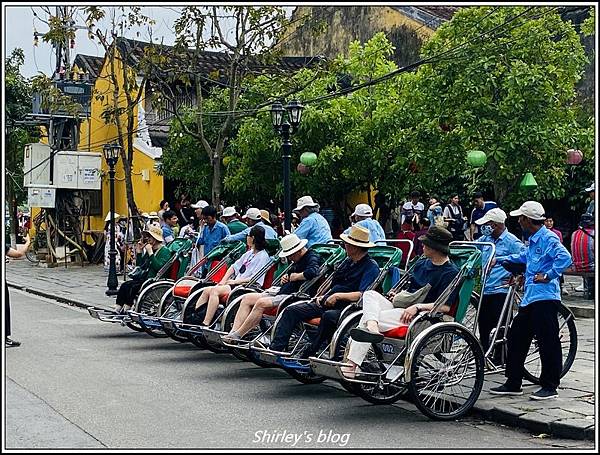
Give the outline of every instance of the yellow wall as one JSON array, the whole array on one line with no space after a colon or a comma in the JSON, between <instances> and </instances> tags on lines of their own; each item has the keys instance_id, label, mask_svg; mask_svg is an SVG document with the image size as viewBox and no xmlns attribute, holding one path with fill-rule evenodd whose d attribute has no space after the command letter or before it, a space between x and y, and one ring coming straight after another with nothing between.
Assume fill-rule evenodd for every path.
<instances>
[{"instance_id":1,"label":"yellow wall","mask_svg":"<svg viewBox=\"0 0 600 455\"><path fill-rule=\"evenodd\" d=\"M113 86L109 81L109 75L111 71L111 62L107 59L101 72L95 83L95 89L92 97L91 118L82 122L80 137L79 150L83 151L102 152L104 144L117 141L117 127L112 124L105 124L101 114L107 106L113 106L112 91ZM154 159L142 152L134 148L134 156L132 170L132 182L135 202L141 212L158 211L164 193L163 178L154 171ZM115 186L115 211L121 215L128 215L125 176L122 159L116 165ZM91 217L90 226L91 230L102 230L105 224L104 219L110 208L110 189L107 164L103 158L102 197L102 216ZM118 77L118 82L121 87L123 79L121 61L115 60L115 70ZM137 105L134 109L134 129L138 128L137 111ZM149 170L149 181L144 181L142 177L142 170ZM126 125L126 115L122 115L121 119L124 132ZM121 105L126 105L125 95L121 94L120 99ZM97 96L104 96L104 99L96 99Z\"/></svg>"}]
</instances>

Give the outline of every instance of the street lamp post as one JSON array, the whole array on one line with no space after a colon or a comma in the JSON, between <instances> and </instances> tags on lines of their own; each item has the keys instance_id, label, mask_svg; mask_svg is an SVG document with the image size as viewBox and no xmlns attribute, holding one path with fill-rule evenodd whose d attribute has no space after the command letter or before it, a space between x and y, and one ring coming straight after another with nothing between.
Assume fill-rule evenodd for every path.
<instances>
[{"instance_id":1,"label":"street lamp post","mask_svg":"<svg viewBox=\"0 0 600 455\"><path fill-rule=\"evenodd\" d=\"M109 273L108 275L106 295L112 296L117 294L118 290L118 282L116 268L116 257L117 253L115 245L115 221L114 217L115 213L115 193L114 189L115 171L115 167L118 161L121 146L115 143L110 144L105 144L103 148L104 156L109 168L110 194L110 239L109 262Z\"/></svg>"},{"instance_id":2,"label":"street lamp post","mask_svg":"<svg viewBox=\"0 0 600 455\"><path fill-rule=\"evenodd\" d=\"M303 106L300 102L293 100L288 103L285 107L279 102L274 103L271 108L272 123L275 129L282 137L282 154L283 174L284 196L284 211L285 215L284 224L284 229L289 232L291 229L291 191L290 178L291 140L291 136L298 128L300 123ZM286 110L289 121L283 121Z\"/></svg>"}]
</instances>

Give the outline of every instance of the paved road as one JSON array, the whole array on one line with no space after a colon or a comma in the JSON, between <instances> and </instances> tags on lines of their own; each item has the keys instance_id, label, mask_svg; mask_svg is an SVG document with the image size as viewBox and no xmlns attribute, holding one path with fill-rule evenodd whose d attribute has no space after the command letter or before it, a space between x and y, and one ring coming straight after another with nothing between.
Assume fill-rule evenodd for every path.
<instances>
[{"instance_id":1,"label":"paved road","mask_svg":"<svg viewBox=\"0 0 600 455\"><path fill-rule=\"evenodd\" d=\"M116 325L102 323L89 317L86 311L11 289L14 337L24 343L21 347L7 350L6 448L272 448L473 448L535 449L566 447L573 449L594 447L592 442L539 438L524 432L472 419L449 423L432 422L425 418L410 404L401 402L396 406L372 406L344 391L333 383L311 386L301 385L279 370L263 369L239 361L228 355L218 355L166 339L155 339Z\"/></svg>"}]
</instances>

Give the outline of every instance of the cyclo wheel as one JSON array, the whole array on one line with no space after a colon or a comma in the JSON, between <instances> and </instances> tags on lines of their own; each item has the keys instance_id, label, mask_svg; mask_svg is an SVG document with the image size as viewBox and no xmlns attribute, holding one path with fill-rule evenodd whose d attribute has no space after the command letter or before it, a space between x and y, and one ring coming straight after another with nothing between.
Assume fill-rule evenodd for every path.
<instances>
[{"instance_id":1,"label":"cyclo wheel","mask_svg":"<svg viewBox=\"0 0 600 455\"><path fill-rule=\"evenodd\" d=\"M562 368L560 376L562 378L570 369L575 359L578 343L577 332L573 313L565 306L562 303L558 305L558 315L559 337L561 343L562 355ZM538 385L541 372L541 362L539 352L539 345L536 337L534 336L527 356L525 361L524 378L529 381Z\"/></svg>"},{"instance_id":2,"label":"cyclo wheel","mask_svg":"<svg viewBox=\"0 0 600 455\"><path fill-rule=\"evenodd\" d=\"M412 350L412 360L409 366L410 373L409 390L415 404L425 415L435 420L451 420L461 418L472 408L479 396L484 382L484 358L481 346L475 336L464 327L451 323L435 324L422 338L417 340Z\"/></svg>"},{"instance_id":3,"label":"cyclo wheel","mask_svg":"<svg viewBox=\"0 0 600 455\"><path fill-rule=\"evenodd\" d=\"M182 308L182 303L179 299L175 300L170 289L167 296L163 295L163 297L158 311L161 318L162 317L171 319L175 319L181 314ZM190 341L187 336L179 335L177 330L174 330L169 328L163 327L165 334L174 340L182 343Z\"/></svg>"},{"instance_id":4,"label":"cyclo wheel","mask_svg":"<svg viewBox=\"0 0 600 455\"><path fill-rule=\"evenodd\" d=\"M214 353L219 354L226 353L230 352L230 348L227 346L223 345L219 343L213 343L208 339L202 336L205 345L207 349ZM214 316L216 316L213 320L213 322L218 319L222 318L222 313L218 313Z\"/></svg>"},{"instance_id":5,"label":"cyclo wheel","mask_svg":"<svg viewBox=\"0 0 600 455\"><path fill-rule=\"evenodd\" d=\"M166 292L167 292L172 288L173 284L172 282L161 282L155 284L150 288L142 292L136 302L135 309L136 312L145 314L151 316L156 316L158 313L162 298ZM150 335L157 338L164 338L169 336L168 334L161 330L154 328L146 327L146 332Z\"/></svg>"},{"instance_id":6,"label":"cyclo wheel","mask_svg":"<svg viewBox=\"0 0 600 455\"><path fill-rule=\"evenodd\" d=\"M361 317L356 317L356 319L352 321L342 328L339 336L333 349L333 353L332 360L336 360L341 361L345 356L346 351L350 340L350 332L353 328L357 327ZM340 384L349 392L353 394L357 394L356 389L358 384L342 380L340 380Z\"/></svg>"},{"instance_id":7,"label":"cyclo wheel","mask_svg":"<svg viewBox=\"0 0 600 455\"><path fill-rule=\"evenodd\" d=\"M304 327L303 322L299 322L294 329L290 337L288 344L288 352L294 348L299 340L298 351L299 353L307 346L310 341ZM304 384L318 384L324 382L327 378L323 376L317 375L311 371L307 372L300 372L294 369L282 368L295 379Z\"/></svg>"}]
</instances>

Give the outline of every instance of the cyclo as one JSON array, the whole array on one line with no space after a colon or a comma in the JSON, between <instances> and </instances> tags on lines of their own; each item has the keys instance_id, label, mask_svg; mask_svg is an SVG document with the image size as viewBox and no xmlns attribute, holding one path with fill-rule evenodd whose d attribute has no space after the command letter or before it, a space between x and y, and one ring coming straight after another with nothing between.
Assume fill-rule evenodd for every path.
<instances>
[{"instance_id":1,"label":"cyclo","mask_svg":"<svg viewBox=\"0 0 600 455\"><path fill-rule=\"evenodd\" d=\"M183 238L178 238L162 248L167 248L171 254L170 258L165 264L157 273L155 277L145 280L141 287L133 308L136 312L151 311L160 295L161 290L165 283L173 284L175 280L183 276L188 265L193 244L191 240ZM130 317L130 314L117 314L114 310L97 307L88 307L88 313L94 318L98 319L103 322L118 323L122 325L126 325L133 330L142 332L148 330Z\"/></svg>"},{"instance_id":2,"label":"cyclo","mask_svg":"<svg viewBox=\"0 0 600 455\"><path fill-rule=\"evenodd\" d=\"M417 407L428 417L438 420L458 419L467 413L474 405L482 389L485 372L496 373L504 371L504 366L493 362L494 349L502 349L501 364L506 357L506 342L509 326L518 303L517 282L512 279L502 313L492 337L488 351L484 353L480 343L476 336L477 321L481 307L481 297L473 292L477 272L481 274L482 289L489 272L495 246L491 243L463 242L452 242L450 259L461 267L459 273L437 300L432 310L418 315L408 326L400 326L384 333L384 339L381 343L372 344L359 372L353 379L344 375L341 368L351 366L341 360L330 360L320 356L310 358L311 367L318 374L341 381L345 388L372 403L383 404L395 402L408 391ZM566 373L574 358L576 347L576 333L572 315L565 306L559 312L562 342L568 345L562 375ZM347 317L334 336L331 348L333 353L348 349L344 334L357 325L363 313L358 312ZM459 297L453 302L449 313L445 315L437 311L457 288ZM528 364L535 365L539 356L535 340L528 356ZM485 266L481 264L481 246L493 249ZM528 368L528 379L533 382L537 381L534 368ZM400 282L397 289L401 289L404 283Z\"/></svg>"},{"instance_id":3,"label":"cyclo","mask_svg":"<svg viewBox=\"0 0 600 455\"><path fill-rule=\"evenodd\" d=\"M204 335L207 341L216 346L220 345L229 350L238 358L245 361L254 360L250 355L249 347L254 342L263 339L272 326L278 314L288 305L294 302L311 298L333 270L335 265L339 263L346 257L345 249L333 244L314 244L309 248L323 259L317 276L310 280L304 282L299 288L298 292L287 295L279 305L265 311L258 327L252 330L236 343L231 343L223 340L223 336L230 332L234 322L236 314L239 308L242 296L231 302L225 309L220 318L220 330L210 328L204 330ZM279 285L282 276L287 273L288 267L286 268L273 283L273 287Z\"/></svg>"},{"instance_id":4,"label":"cyclo","mask_svg":"<svg viewBox=\"0 0 600 455\"><path fill-rule=\"evenodd\" d=\"M179 342L185 342L189 341L188 337L169 328L165 329L161 322L161 318L171 319L179 317L185 301L190 294L207 286L213 285L220 280L229 265L241 256L246 248L244 242L220 243L203 257L182 276L177 281L167 280L159 280L154 283L153 299L150 305L136 305L133 311L129 312L131 319L143 327L153 336L162 337L168 336ZM209 270L204 278L197 276L205 264L209 264Z\"/></svg>"},{"instance_id":5,"label":"cyclo","mask_svg":"<svg viewBox=\"0 0 600 455\"><path fill-rule=\"evenodd\" d=\"M310 342L311 337L317 330L320 323L320 318L299 322L294 329L289 340L287 351L274 351L266 347L277 330L278 324L285 311L294 306L306 302L302 301L293 303L278 313L278 316L268 333L268 339L256 340L249 347L252 356L257 358L259 365L281 367L293 377L304 384L314 384L323 382L327 377L315 373L310 367L308 359L302 359L298 356ZM380 270L377 277L368 289L377 289L381 287L386 290L393 285L390 271L393 267L397 269L402 259L402 250L389 246L377 246L369 249L369 256L378 263ZM338 324L360 307L361 300L344 308L338 320ZM316 295L317 297L326 293L332 282L332 274L327 281L321 286ZM319 356L329 352L329 346L321 347Z\"/></svg>"},{"instance_id":6,"label":"cyclo","mask_svg":"<svg viewBox=\"0 0 600 455\"><path fill-rule=\"evenodd\" d=\"M217 280L215 282L205 283L198 287L194 287L185 300L179 313L174 317L161 317L160 321L165 331L169 330L181 336L186 336L196 346L204 349L208 349L216 353L227 352L229 348L221 344L220 340L216 343L206 340L202 326L197 322L203 320L206 310L206 304L196 311L195 306L205 287L214 285ZM247 293L254 292L259 292L271 286L273 282L277 281L284 271L289 266L279 261L277 257L280 247L278 240L267 240L266 250L269 254L271 261L255 273L247 283L236 286L232 289L231 293L222 297L210 327L220 328L220 319L226 307ZM257 282L264 276L263 286Z\"/></svg>"}]
</instances>

